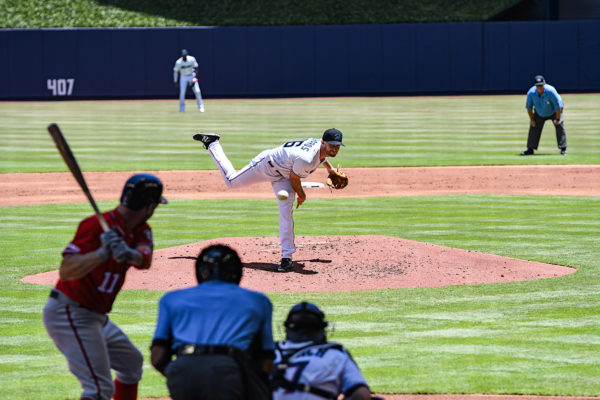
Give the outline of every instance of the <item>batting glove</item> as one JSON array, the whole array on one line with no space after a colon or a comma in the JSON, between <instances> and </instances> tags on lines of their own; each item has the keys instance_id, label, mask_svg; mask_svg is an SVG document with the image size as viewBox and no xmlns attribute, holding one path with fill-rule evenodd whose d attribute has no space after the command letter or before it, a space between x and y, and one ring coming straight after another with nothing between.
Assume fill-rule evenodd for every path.
<instances>
[{"instance_id":1,"label":"batting glove","mask_svg":"<svg viewBox=\"0 0 600 400\"><path fill-rule=\"evenodd\" d=\"M110 230L105 232L100 235L101 245L96 252L98 256L101 260L105 260L109 258L112 253L111 248L111 244L122 239L117 234L114 230Z\"/></svg>"},{"instance_id":2,"label":"batting glove","mask_svg":"<svg viewBox=\"0 0 600 400\"><path fill-rule=\"evenodd\" d=\"M122 238L121 240L111 243L111 249L113 257L117 262L130 261L134 261L140 258L141 253L134 249L128 246Z\"/></svg>"}]
</instances>

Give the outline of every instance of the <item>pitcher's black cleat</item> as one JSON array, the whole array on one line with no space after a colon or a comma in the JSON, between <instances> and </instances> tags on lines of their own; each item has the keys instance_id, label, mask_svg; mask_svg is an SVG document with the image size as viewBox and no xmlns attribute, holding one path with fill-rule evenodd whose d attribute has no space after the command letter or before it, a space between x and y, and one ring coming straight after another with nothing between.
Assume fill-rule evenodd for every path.
<instances>
[{"instance_id":1,"label":"pitcher's black cleat","mask_svg":"<svg viewBox=\"0 0 600 400\"><path fill-rule=\"evenodd\" d=\"M201 141L204 145L207 150L209 146L209 145L214 142L219 140L221 136L215 133L198 133L193 136L193 140Z\"/></svg>"},{"instance_id":2,"label":"pitcher's black cleat","mask_svg":"<svg viewBox=\"0 0 600 400\"><path fill-rule=\"evenodd\" d=\"M292 260L289 258L282 258L281 260L281 264L278 266L277 271L280 272L288 272L292 270Z\"/></svg>"}]
</instances>

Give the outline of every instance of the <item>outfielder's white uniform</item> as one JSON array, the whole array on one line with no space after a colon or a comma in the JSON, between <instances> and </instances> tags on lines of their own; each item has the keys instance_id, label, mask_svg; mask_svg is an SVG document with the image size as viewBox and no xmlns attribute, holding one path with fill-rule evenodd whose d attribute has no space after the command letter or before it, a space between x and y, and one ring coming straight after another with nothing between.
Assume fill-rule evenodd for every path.
<instances>
[{"instance_id":1,"label":"outfielder's white uniform","mask_svg":"<svg viewBox=\"0 0 600 400\"><path fill-rule=\"evenodd\" d=\"M204 111L203 102L200 87L196 78L195 69L198 68L198 64L194 56L187 55L185 61L182 56L177 60L173 69L173 78L175 83L177 83L179 77L179 86L180 94L179 92L180 112L185 112L185 97L188 86L192 86L197 102L198 108L200 111Z\"/></svg>"},{"instance_id":2,"label":"outfielder's white uniform","mask_svg":"<svg viewBox=\"0 0 600 400\"><path fill-rule=\"evenodd\" d=\"M261 152L246 166L237 172L225 154L221 145L218 140L209 145L208 150L221 173L224 181L229 188L236 188L250 185L261 182L271 182L274 194L283 189L289 193L288 199L284 201L278 200L279 214L279 227L282 258L291 258L296 249L294 244L293 205L296 195L288 177L292 171L301 178L305 178L317 169L327 158L320 159L321 139L311 138L286 142L281 146Z\"/></svg>"},{"instance_id":3,"label":"outfielder's white uniform","mask_svg":"<svg viewBox=\"0 0 600 400\"><path fill-rule=\"evenodd\" d=\"M340 394L362 386L368 387L367 382L347 350L341 345L335 343L313 344L313 342L299 342L283 341L276 344L274 367L276 371L282 362L282 356L293 354L286 360L285 379L293 384L303 384L331 394L334 399ZM324 396L298 391L291 391L280 387L273 391L273 400L323 400Z\"/></svg>"}]
</instances>

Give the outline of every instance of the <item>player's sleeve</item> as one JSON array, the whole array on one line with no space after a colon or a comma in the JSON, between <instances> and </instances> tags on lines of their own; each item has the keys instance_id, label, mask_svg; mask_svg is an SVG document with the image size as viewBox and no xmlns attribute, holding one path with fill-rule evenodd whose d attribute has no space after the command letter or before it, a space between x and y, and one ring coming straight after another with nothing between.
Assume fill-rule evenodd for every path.
<instances>
[{"instance_id":1,"label":"player's sleeve","mask_svg":"<svg viewBox=\"0 0 600 400\"><path fill-rule=\"evenodd\" d=\"M196 59L194 57L194 68L198 68L199 66L199 65Z\"/></svg>"},{"instance_id":2,"label":"player's sleeve","mask_svg":"<svg viewBox=\"0 0 600 400\"><path fill-rule=\"evenodd\" d=\"M344 360L343 359L342 377L341 384L342 382L341 391L346 395L344 396L349 396L352 392L358 388L363 386L368 387L367 383L365 379L354 360L353 360L348 351L344 348L343 352Z\"/></svg>"},{"instance_id":3,"label":"player's sleeve","mask_svg":"<svg viewBox=\"0 0 600 400\"><path fill-rule=\"evenodd\" d=\"M145 224L140 234L139 238L134 247L138 251L143 255L143 264L136 268L145 269L150 267L152 257L153 247L153 240L152 231L149 225Z\"/></svg>"},{"instance_id":4,"label":"player's sleeve","mask_svg":"<svg viewBox=\"0 0 600 400\"><path fill-rule=\"evenodd\" d=\"M155 331L153 338L152 345L157 345L163 347L170 348L173 341L171 321L169 317L167 295L165 295L159 300L158 310L158 314L156 326Z\"/></svg>"},{"instance_id":5,"label":"player's sleeve","mask_svg":"<svg viewBox=\"0 0 600 400\"><path fill-rule=\"evenodd\" d=\"M173 78L175 84L178 80L179 70L179 66L176 61L174 68L173 69Z\"/></svg>"},{"instance_id":6,"label":"player's sleeve","mask_svg":"<svg viewBox=\"0 0 600 400\"><path fill-rule=\"evenodd\" d=\"M533 107L533 103L532 94L530 90L527 94L526 101L525 109L531 110Z\"/></svg>"},{"instance_id":7,"label":"player's sleeve","mask_svg":"<svg viewBox=\"0 0 600 400\"><path fill-rule=\"evenodd\" d=\"M564 108L564 105L561 97L555 89L553 92L553 104L555 108L556 109L560 109Z\"/></svg>"},{"instance_id":8,"label":"player's sleeve","mask_svg":"<svg viewBox=\"0 0 600 400\"><path fill-rule=\"evenodd\" d=\"M80 222L80 223L73 239L65 248L62 254L84 254L97 249L101 244L100 239L100 235L103 231L101 226L96 216L92 216L87 218Z\"/></svg>"}]
</instances>

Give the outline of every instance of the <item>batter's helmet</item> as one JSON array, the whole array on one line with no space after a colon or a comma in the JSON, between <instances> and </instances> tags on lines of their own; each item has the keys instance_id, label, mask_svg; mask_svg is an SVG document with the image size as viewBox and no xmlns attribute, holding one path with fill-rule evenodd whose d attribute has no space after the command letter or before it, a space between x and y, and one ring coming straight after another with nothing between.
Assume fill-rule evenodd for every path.
<instances>
[{"instance_id":1,"label":"batter's helmet","mask_svg":"<svg viewBox=\"0 0 600 400\"><path fill-rule=\"evenodd\" d=\"M156 176L149 174L136 174L129 178L124 186L120 201L123 206L133 210L139 210L151 204L166 204L167 200L162 196L163 186L161 181Z\"/></svg>"},{"instance_id":2,"label":"batter's helmet","mask_svg":"<svg viewBox=\"0 0 600 400\"><path fill-rule=\"evenodd\" d=\"M218 280L238 284L240 283L242 276L242 263L236 251L225 245L212 245L202 250L196 261L196 277L199 283L212 280Z\"/></svg>"},{"instance_id":3,"label":"batter's helmet","mask_svg":"<svg viewBox=\"0 0 600 400\"><path fill-rule=\"evenodd\" d=\"M289 312L285 323L287 339L296 342L306 341L310 340L315 341L326 341L325 329L328 325L324 314L315 304L307 302L302 302L292 307Z\"/></svg>"}]
</instances>

